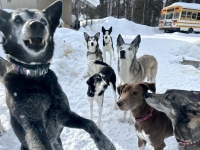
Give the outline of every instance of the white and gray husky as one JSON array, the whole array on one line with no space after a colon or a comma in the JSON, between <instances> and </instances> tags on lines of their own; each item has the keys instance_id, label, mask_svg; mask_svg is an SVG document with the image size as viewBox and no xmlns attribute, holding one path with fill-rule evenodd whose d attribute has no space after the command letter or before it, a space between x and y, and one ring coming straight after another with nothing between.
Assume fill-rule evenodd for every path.
<instances>
[{"instance_id":1,"label":"white and gray husky","mask_svg":"<svg viewBox=\"0 0 200 150\"><path fill-rule=\"evenodd\" d=\"M90 36L85 32L84 31L84 36L85 40L87 43L87 59L88 63L87 74L83 77L86 77L94 75L94 74L99 72L102 67L103 66L94 63L95 60L103 61L102 52L99 47L98 41L100 36L100 32L96 33L94 36Z\"/></svg>"}]
</instances>

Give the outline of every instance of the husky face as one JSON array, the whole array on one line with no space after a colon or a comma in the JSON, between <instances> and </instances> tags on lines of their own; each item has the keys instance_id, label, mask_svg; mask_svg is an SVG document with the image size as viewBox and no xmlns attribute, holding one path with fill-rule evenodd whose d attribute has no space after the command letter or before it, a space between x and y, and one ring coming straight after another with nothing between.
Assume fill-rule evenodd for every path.
<instances>
[{"instance_id":1,"label":"husky face","mask_svg":"<svg viewBox=\"0 0 200 150\"><path fill-rule=\"evenodd\" d=\"M0 10L0 31L4 34L3 41L3 46L5 53L10 55L15 58L26 63L36 62L39 63L46 63L52 58L53 54L54 44L53 39L53 35L57 26L59 25L59 20L61 16L62 12L62 3L61 1L58 3L54 3L47 8L42 11L37 10L33 9L18 9L12 13L7 13L6 11Z\"/></svg>"},{"instance_id":2,"label":"husky face","mask_svg":"<svg viewBox=\"0 0 200 150\"><path fill-rule=\"evenodd\" d=\"M131 60L135 57L136 57L137 50L138 50L141 39L139 34L132 42L127 44L128 43L125 43L121 35L119 33L117 40L117 47L118 55L119 59L130 60Z\"/></svg>"},{"instance_id":3,"label":"husky face","mask_svg":"<svg viewBox=\"0 0 200 150\"><path fill-rule=\"evenodd\" d=\"M97 50L95 49L99 47L98 41L100 36L100 32L97 33L93 36L89 36L85 31L84 33L84 37L87 43L87 46L88 50L92 49Z\"/></svg>"},{"instance_id":4,"label":"husky face","mask_svg":"<svg viewBox=\"0 0 200 150\"><path fill-rule=\"evenodd\" d=\"M110 35L112 31L112 27L109 28L109 30L107 30L102 26L103 39L105 43L109 43L111 40L111 36Z\"/></svg>"}]
</instances>

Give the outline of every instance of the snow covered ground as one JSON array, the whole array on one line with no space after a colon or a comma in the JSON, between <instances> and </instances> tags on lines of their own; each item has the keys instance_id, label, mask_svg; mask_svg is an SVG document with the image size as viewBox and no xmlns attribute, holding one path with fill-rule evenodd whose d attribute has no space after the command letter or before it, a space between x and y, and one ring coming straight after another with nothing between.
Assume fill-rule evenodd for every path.
<instances>
[{"instance_id":1,"label":"snow covered ground","mask_svg":"<svg viewBox=\"0 0 200 150\"><path fill-rule=\"evenodd\" d=\"M92 26L87 26L86 28L82 28L78 31L62 28L58 28L55 35L55 53L51 65L51 69L53 69L57 75L60 83L69 100L70 105L72 110L76 112L80 115L86 118L89 118L89 103L86 94L87 89L86 80L83 76L85 75L87 67L87 61L86 54L87 50L84 39L83 32L87 32L89 35L93 35L98 32L101 32L101 27L104 26L107 30L111 25L113 28L112 37L113 37L115 52L115 56L117 56L116 47L116 39L119 33L121 34L127 43L132 41L136 35L140 34L142 39L137 55L139 57L145 54L154 55L158 62L157 85L157 93L165 92L168 89L173 88L189 90L200 90L200 71L192 66L182 65L178 63L183 57L195 60L200 60L200 41L199 34L167 33L163 33L156 28L149 27L142 25L136 24L125 19L118 19L111 17L110 17L94 21ZM119 123L118 118L122 116L123 112L119 110L114 110L114 101L111 86L105 93L102 122L102 130L114 144L118 150L137 150L137 139L134 126L127 123ZM2 123L6 130L6 132L0 138L0 150L19 150L20 144L13 132L9 122L9 113L6 105L4 87L0 83L0 118ZM61 135L63 144L65 150L95 150L97 149L94 143L86 132L82 130L65 128ZM177 150L177 144L174 137L166 139L168 150ZM95 102L94 105L94 121L97 122L98 113L97 112L98 108ZM117 60L113 62L114 69L117 75ZM102 32L99 40L100 48L102 48ZM5 57L1 46L0 48L0 56ZM148 150L153 149L148 145L146 149Z\"/></svg>"}]
</instances>

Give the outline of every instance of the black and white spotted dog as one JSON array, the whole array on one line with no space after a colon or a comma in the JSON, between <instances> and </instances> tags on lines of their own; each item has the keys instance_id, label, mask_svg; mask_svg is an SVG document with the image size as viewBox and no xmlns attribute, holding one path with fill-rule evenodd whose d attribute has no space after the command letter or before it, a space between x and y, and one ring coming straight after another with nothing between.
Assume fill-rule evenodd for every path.
<instances>
[{"instance_id":1,"label":"black and white spotted dog","mask_svg":"<svg viewBox=\"0 0 200 150\"><path fill-rule=\"evenodd\" d=\"M63 150L60 135L64 127L68 127L82 129L89 133L90 136L96 145L100 150L114 150L116 149L110 141L98 128L93 121L83 118L71 110L68 100L59 83L56 75L50 68L50 59L51 61L54 51L54 33L59 24L59 21L62 14L62 1L58 0L42 11L33 9L18 9L12 13L8 13L0 9L0 31L4 33L3 40L3 48L5 52L9 57L9 59L14 67L12 70L5 74L3 82L6 90L6 101L9 109L11 125L15 134L21 143L21 150Z\"/></svg>"},{"instance_id":2,"label":"black and white spotted dog","mask_svg":"<svg viewBox=\"0 0 200 150\"><path fill-rule=\"evenodd\" d=\"M103 47L104 59L103 57L105 63L106 61L106 52L109 52L110 56L110 61L109 65L112 66L112 62L113 58L115 60L114 50L112 36L111 38L112 27L109 28L109 30L106 30L102 25L103 39Z\"/></svg>"},{"instance_id":3,"label":"black and white spotted dog","mask_svg":"<svg viewBox=\"0 0 200 150\"><path fill-rule=\"evenodd\" d=\"M84 36L85 40L87 43L87 57L88 63L87 74L83 77L86 77L94 75L96 73L98 73L102 66L100 65L98 65L94 64L95 59L96 60L103 61L102 52L99 47L98 41L100 36L100 32L96 33L94 36L90 36L85 32L84 31Z\"/></svg>"},{"instance_id":4,"label":"black and white spotted dog","mask_svg":"<svg viewBox=\"0 0 200 150\"><path fill-rule=\"evenodd\" d=\"M101 123L102 109L103 105L104 93L108 86L111 84L111 85L113 89L114 98L115 102L115 109L117 109L116 100L116 75L113 69L107 64L103 62L96 60L93 64L100 65L104 66L100 71L89 78L86 83L88 84L88 89L87 93L88 99L90 103L90 119L93 120L93 101L96 100L99 108L99 114L97 126L101 129Z\"/></svg>"}]
</instances>

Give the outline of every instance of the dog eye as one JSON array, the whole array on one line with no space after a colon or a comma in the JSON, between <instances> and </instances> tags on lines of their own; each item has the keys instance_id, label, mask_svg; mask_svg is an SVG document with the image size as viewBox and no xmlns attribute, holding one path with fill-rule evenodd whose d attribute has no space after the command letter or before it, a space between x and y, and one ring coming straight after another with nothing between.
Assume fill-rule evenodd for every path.
<instances>
[{"instance_id":1,"label":"dog eye","mask_svg":"<svg viewBox=\"0 0 200 150\"><path fill-rule=\"evenodd\" d=\"M166 95L165 98L167 101L170 101L171 99L170 95Z\"/></svg>"},{"instance_id":2,"label":"dog eye","mask_svg":"<svg viewBox=\"0 0 200 150\"><path fill-rule=\"evenodd\" d=\"M135 91L134 90L133 95L138 95L138 93L139 92Z\"/></svg>"},{"instance_id":3,"label":"dog eye","mask_svg":"<svg viewBox=\"0 0 200 150\"><path fill-rule=\"evenodd\" d=\"M15 23L17 23L18 24L23 22L21 17L19 16L18 16L14 19Z\"/></svg>"},{"instance_id":4,"label":"dog eye","mask_svg":"<svg viewBox=\"0 0 200 150\"><path fill-rule=\"evenodd\" d=\"M46 27L47 23L46 20L42 19L41 18L41 23L45 25Z\"/></svg>"},{"instance_id":5,"label":"dog eye","mask_svg":"<svg viewBox=\"0 0 200 150\"><path fill-rule=\"evenodd\" d=\"M131 49L133 48L128 48L129 51L133 50Z\"/></svg>"}]
</instances>

